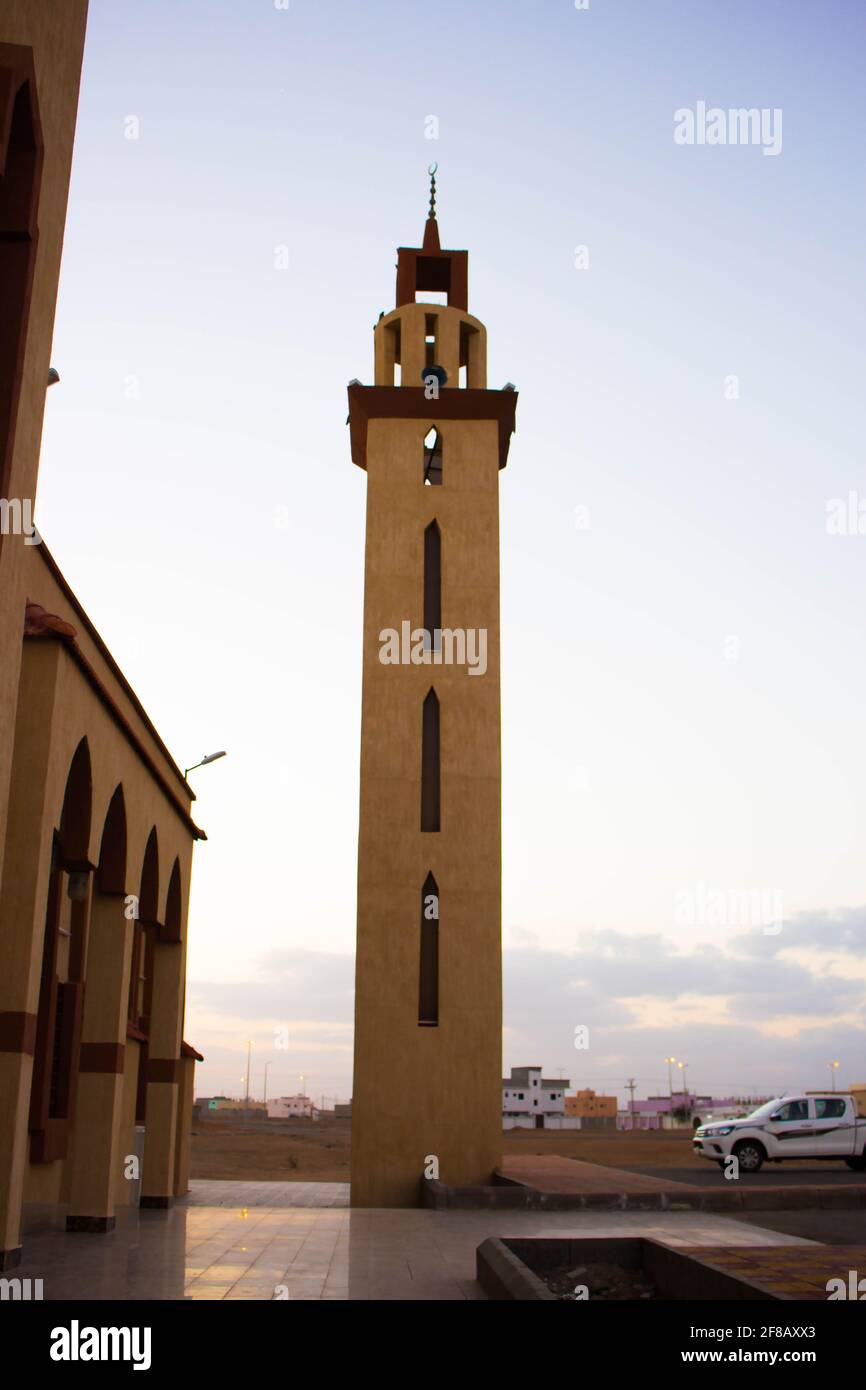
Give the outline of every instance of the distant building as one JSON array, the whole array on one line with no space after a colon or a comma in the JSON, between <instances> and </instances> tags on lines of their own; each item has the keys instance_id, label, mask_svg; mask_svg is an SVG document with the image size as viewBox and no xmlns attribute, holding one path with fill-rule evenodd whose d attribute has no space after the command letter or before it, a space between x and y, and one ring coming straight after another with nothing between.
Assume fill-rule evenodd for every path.
<instances>
[{"instance_id":1,"label":"distant building","mask_svg":"<svg viewBox=\"0 0 866 1390\"><path fill-rule=\"evenodd\" d=\"M578 1091L573 1095L566 1095L564 1099L564 1112L566 1117L579 1119L583 1129L616 1128L618 1100L615 1096L597 1095L594 1090L588 1088Z\"/></svg>"},{"instance_id":2,"label":"distant building","mask_svg":"<svg viewBox=\"0 0 866 1390\"><path fill-rule=\"evenodd\" d=\"M571 1083L565 1079L544 1079L540 1067L512 1067L511 1077L502 1079L502 1123L504 1129L517 1128L580 1128L580 1119L566 1117L564 1103L565 1091Z\"/></svg>"},{"instance_id":3,"label":"distant building","mask_svg":"<svg viewBox=\"0 0 866 1390\"><path fill-rule=\"evenodd\" d=\"M196 1098L195 1104L198 1112L198 1117L204 1117L227 1113L264 1118L266 1113L265 1106L262 1102L251 1101L220 1096Z\"/></svg>"},{"instance_id":4,"label":"distant building","mask_svg":"<svg viewBox=\"0 0 866 1390\"><path fill-rule=\"evenodd\" d=\"M762 1103L762 1098L727 1097L719 1098L691 1093L675 1092L671 1095L655 1096L625 1105L617 1113L617 1128L622 1129L669 1129L687 1127L695 1128L709 1120L745 1115Z\"/></svg>"},{"instance_id":5,"label":"distant building","mask_svg":"<svg viewBox=\"0 0 866 1390\"><path fill-rule=\"evenodd\" d=\"M268 1118L286 1119L291 1118L317 1118L318 1113L311 1099L304 1094L291 1095L267 1100L267 1112Z\"/></svg>"},{"instance_id":6,"label":"distant building","mask_svg":"<svg viewBox=\"0 0 866 1390\"><path fill-rule=\"evenodd\" d=\"M334 1117L340 1119L351 1119L352 1115L352 1101L345 1103L335 1103L334 1108Z\"/></svg>"}]
</instances>

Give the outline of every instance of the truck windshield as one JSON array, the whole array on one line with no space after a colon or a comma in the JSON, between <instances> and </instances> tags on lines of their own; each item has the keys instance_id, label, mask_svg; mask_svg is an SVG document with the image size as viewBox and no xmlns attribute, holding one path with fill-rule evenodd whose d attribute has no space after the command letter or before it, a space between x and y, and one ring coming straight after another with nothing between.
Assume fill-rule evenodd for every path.
<instances>
[{"instance_id":1,"label":"truck windshield","mask_svg":"<svg viewBox=\"0 0 866 1390\"><path fill-rule=\"evenodd\" d=\"M746 1119L766 1119L780 1106L783 1098L777 1098L767 1102L763 1105L749 1114Z\"/></svg>"}]
</instances>

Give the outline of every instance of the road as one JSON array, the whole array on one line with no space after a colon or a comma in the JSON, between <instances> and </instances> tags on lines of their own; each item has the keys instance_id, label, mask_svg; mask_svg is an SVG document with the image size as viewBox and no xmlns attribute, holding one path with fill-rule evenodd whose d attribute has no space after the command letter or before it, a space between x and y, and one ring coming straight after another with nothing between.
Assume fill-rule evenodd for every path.
<instances>
[{"instance_id":1,"label":"road","mask_svg":"<svg viewBox=\"0 0 866 1390\"><path fill-rule=\"evenodd\" d=\"M759 1173L741 1172L737 1182L744 1186L835 1186L852 1184L866 1186L866 1173L850 1171L845 1165L832 1163L787 1162L783 1164L766 1163ZM642 1167L629 1170L655 1177L702 1187L714 1187L730 1185L734 1180L725 1178L721 1169L714 1163L706 1160L702 1168L686 1167ZM628 1164L619 1164L624 1168L628 1168Z\"/></svg>"}]
</instances>

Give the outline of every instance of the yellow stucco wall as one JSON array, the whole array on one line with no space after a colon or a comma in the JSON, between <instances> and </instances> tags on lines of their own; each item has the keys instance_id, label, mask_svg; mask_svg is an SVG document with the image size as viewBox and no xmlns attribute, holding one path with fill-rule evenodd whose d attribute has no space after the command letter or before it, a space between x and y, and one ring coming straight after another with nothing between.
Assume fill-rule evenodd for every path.
<instances>
[{"instance_id":1,"label":"yellow stucco wall","mask_svg":"<svg viewBox=\"0 0 866 1390\"><path fill-rule=\"evenodd\" d=\"M64 229L88 0L64 0L61 5L48 0L0 0L0 42L30 46L33 50L45 153L38 216L39 237L26 345L23 383L18 413L9 497L35 499L40 443ZM20 655L20 625L26 593L25 563L30 550L20 536L7 536L0 544L0 874L2 870L3 847Z\"/></svg>"},{"instance_id":2,"label":"yellow stucco wall","mask_svg":"<svg viewBox=\"0 0 866 1390\"><path fill-rule=\"evenodd\" d=\"M441 1180L455 1184L487 1183L501 1156L500 712L499 653L498 431L494 421L444 421L440 427L444 443L444 485L423 486L423 439L436 418L433 402L429 420L370 420L367 447L367 534L365 584L352 1172L353 1205L410 1205L419 1201L419 1180L428 1158L436 1156ZM442 627L488 629L487 672L470 677L465 667L382 665L379 632L410 619L414 628L423 626L423 530L435 518L442 535ZM421 890L430 870L440 889L438 1027L418 1026ZM434 685L441 710L441 831L420 832L421 703Z\"/></svg>"},{"instance_id":3,"label":"yellow stucco wall","mask_svg":"<svg viewBox=\"0 0 866 1390\"><path fill-rule=\"evenodd\" d=\"M188 898L194 829L188 817L192 796L150 721L44 546L25 546L24 537L9 535L0 541L0 958L0 1014L4 1043L0 1053L0 1267L18 1251L21 1200L66 1202L85 1230L106 1229L115 1203L128 1203L132 1189L123 1176L123 1159L133 1150L136 1086L142 1047L125 1037L131 927L116 887L103 892L91 874L76 940L84 943L82 1038L90 1053L72 1052L72 1072L77 1069L78 1111L73 1113L66 1159L32 1163L29 1122L33 1061L30 1028L38 1011L53 835L58 828L72 758L84 739L89 753L93 797L87 842L74 858L97 865L108 806L117 786L123 787L127 828L126 893L138 894L145 848L152 828L158 837L159 887L155 917L164 922L172 866L177 859L180 873L180 941L169 941L153 926L151 1036L144 1188L155 1205L169 1199L175 1184L175 1139L190 1123L177 1102L187 1063L180 1063ZM0 43L32 48L44 155L37 219L38 239L24 356L23 381L16 422L8 497L34 500L64 228L88 0L0 0ZM70 623L76 632L76 652L52 636L22 641L26 598ZM70 943L64 934L59 944L57 977L65 980ZM68 924L67 877L63 877L61 928Z\"/></svg>"}]
</instances>

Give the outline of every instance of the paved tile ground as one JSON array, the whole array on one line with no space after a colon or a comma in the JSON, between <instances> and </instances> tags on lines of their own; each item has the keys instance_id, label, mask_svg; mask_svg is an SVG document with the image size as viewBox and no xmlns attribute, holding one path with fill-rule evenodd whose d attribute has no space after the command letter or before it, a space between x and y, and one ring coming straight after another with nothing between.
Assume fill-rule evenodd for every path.
<instances>
[{"instance_id":1,"label":"paved tile ground","mask_svg":"<svg viewBox=\"0 0 866 1390\"><path fill-rule=\"evenodd\" d=\"M274 1300L284 1288L291 1300L465 1300L485 1297L475 1279L475 1251L487 1236L580 1235L651 1235L677 1246L763 1247L781 1243L808 1247L809 1242L709 1213L567 1212L348 1209L342 1206L285 1205L295 1188L338 1187L342 1184L195 1183L193 1195L167 1213L147 1211L123 1213L114 1232L107 1235L70 1234L44 1225L25 1236L23 1262L15 1275L43 1279L45 1300L113 1299ZM227 1204L227 1187L244 1193L243 1204ZM318 1194L306 1190L308 1203Z\"/></svg>"},{"instance_id":2,"label":"paved tile ground","mask_svg":"<svg viewBox=\"0 0 866 1390\"><path fill-rule=\"evenodd\" d=\"M866 1246L839 1247L814 1245L806 1248L792 1249L784 1246L755 1248L697 1248L693 1253L714 1266L738 1277L743 1278L769 1292L798 1300L828 1300L827 1284L830 1279L843 1279L848 1297L861 1274L866 1279ZM854 1281L849 1278L850 1271L855 1271Z\"/></svg>"}]
</instances>

